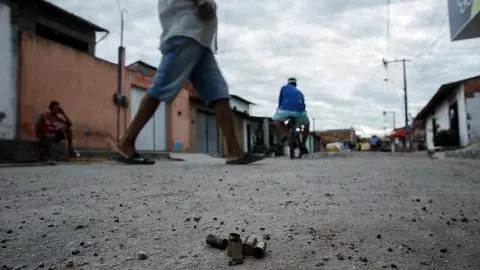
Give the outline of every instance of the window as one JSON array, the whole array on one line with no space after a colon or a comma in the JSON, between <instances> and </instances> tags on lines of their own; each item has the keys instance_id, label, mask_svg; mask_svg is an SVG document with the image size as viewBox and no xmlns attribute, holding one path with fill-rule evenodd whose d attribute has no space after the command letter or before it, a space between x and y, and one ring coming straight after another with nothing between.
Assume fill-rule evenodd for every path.
<instances>
[{"instance_id":1,"label":"window","mask_svg":"<svg viewBox=\"0 0 480 270\"><path fill-rule=\"evenodd\" d=\"M56 30L42 24L38 23L36 25L36 33L37 35L55 42L57 42L72 48L85 52L89 52L89 43L74 38L64 34Z\"/></svg>"}]
</instances>

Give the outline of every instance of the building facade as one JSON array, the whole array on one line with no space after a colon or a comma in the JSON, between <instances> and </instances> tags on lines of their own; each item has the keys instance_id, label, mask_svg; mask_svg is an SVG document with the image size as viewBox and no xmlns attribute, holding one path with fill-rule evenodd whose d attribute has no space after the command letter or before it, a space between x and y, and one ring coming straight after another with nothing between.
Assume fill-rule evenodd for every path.
<instances>
[{"instance_id":1,"label":"building facade","mask_svg":"<svg viewBox=\"0 0 480 270\"><path fill-rule=\"evenodd\" d=\"M343 129L327 130L323 131L315 132L316 135L320 136L322 141L325 145L326 143L341 142L348 142L354 145L356 144L357 140L355 129L352 127L348 129Z\"/></svg>"},{"instance_id":2,"label":"building facade","mask_svg":"<svg viewBox=\"0 0 480 270\"><path fill-rule=\"evenodd\" d=\"M435 138L440 131L454 131L457 137L457 147L465 147L469 145L480 141L480 76L478 76L442 85L431 99L415 118L415 121L424 125L426 148L433 151L438 145L435 144Z\"/></svg>"},{"instance_id":3,"label":"building facade","mask_svg":"<svg viewBox=\"0 0 480 270\"><path fill-rule=\"evenodd\" d=\"M4 1L0 1L0 59L3 59L0 63L0 130L0 139L14 139L17 135L17 123L18 119L17 104L18 103L16 86L17 82L17 69L18 47L16 30L11 23L11 7Z\"/></svg>"},{"instance_id":4,"label":"building facade","mask_svg":"<svg viewBox=\"0 0 480 270\"><path fill-rule=\"evenodd\" d=\"M100 31L104 37L108 32L107 30L94 24L47 1L43 0L23 0L19 1L11 1L12 17L12 21L15 26L21 29L42 37L48 40L52 40L67 46L94 56L97 37L96 33Z\"/></svg>"},{"instance_id":5,"label":"building facade","mask_svg":"<svg viewBox=\"0 0 480 270\"><path fill-rule=\"evenodd\" d=\"M159 107L153 116L141 131L136 142L136 149L142 151L168 151L168 111L169 107L164 103L160 103ZM130 85L127 90L130 96L129 104L130 108L129 122L133 119L139 108L142 98L146 91L150 86L156 71L155 67L151 66L146 63L141 61L138 61L127 66L130 76Z\"/></svg>"},{"instance_id":6,"label":"building facade","mask_svg":"<svg viewBox=\"0 0 480 270\"><path fill-rule=\"evenodd\" d=\"M59 102L73 122L73 128L74 144L80 149L104 149L123 134L130 119L130 108L116 106L113 101L114 94L119 90L127 94L126 87L118 89L118 65L94 57L96 34L101 31L103 36L108 31L98 26L43 0L35 1L12 1L10 26L12 30L13 52L17 48L17 55L12 56L13 62L12 67L16 72L17 79L11 91L10 97L16 97L17 101L9 103L16 108L10 109L15 112L14 136L10 138L25 141L35 141L35 124L39 115L47 111L49 102L55 100ZM124 68L121 68L122 80L129 86L129 76Z\"/></svg>"}]
</instances>

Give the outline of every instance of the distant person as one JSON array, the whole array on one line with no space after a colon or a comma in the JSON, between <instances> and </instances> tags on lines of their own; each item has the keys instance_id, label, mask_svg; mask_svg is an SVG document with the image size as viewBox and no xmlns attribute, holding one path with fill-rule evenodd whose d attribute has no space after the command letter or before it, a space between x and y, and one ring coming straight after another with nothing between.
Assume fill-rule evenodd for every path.
<instances>
[{"instance_id":1,"label":"distant person","mask_svg":"<svg viewBox=\"0 0 480 270\"><path fill-rule=\"evenodd\" d=\"M51 158L51 148L54 143L58 143L64 140L67 140L67 152L70 157L76 157L80 154L73 148L72 134L71 125L72 127L72 122L60 105L59 101L51 101L46 112L40 115L35 126L36 135L42 149L41 158L44 162Z\"/></svg>"},{"instance_id":2,"label":"distant person","mask_svg":"<svg viewBox=\"0 0 480 270\"><path fill-rule=\"evenodd\" d=\"M372 151L376 151L379 150L379 138L375 135L373 135L370 139L370 147Z\"/></svg>"},{"instance_id":3,"label":"distant person","mask_svg":"<svg viewBox=\"0 0 480 270\"><path fill-rule=\"evenodd\" d=\"M280 90L278 102L278 107L275 114L272 118L277 129L281 134L281 139L282 143L285 143L288 137L288 128L285 124L285 121L290 118L294 118L296 121L297 127L303 126L302 137L300 151L304 154L308 154L308 150L306 144L309 133L309 121L303 94L297 87L297 80L294 78L289 78L286 85L283 86Z\"/></svg>"},{"instance_id":4,"label":"distant person","mask_svg":"<svg viewBox=\"0 0 480 270\"><path fill-rule=\"evenodd\" d=\"M234 124L233 112L229 102L229 91L228 86L221 72L214 55L217 49L217 29L218 25L216 12L217 8L215 0L158 0L159 19L163 30L161 37L160 51L163 55L152 84L143 98L136 114L126 132L114 149L120 156L117 161L129 164L152 164L156 163L143 157L135 150L135 143L139 134L145 125L153 115L161 102L170 103L175 99L184 84L188 80L192 83L196 91L204 102L214 110L217 121L225 138L227 149L226 164L249 164L264 158L244 152L237 141Z\"/></svg>"}]
</instances>

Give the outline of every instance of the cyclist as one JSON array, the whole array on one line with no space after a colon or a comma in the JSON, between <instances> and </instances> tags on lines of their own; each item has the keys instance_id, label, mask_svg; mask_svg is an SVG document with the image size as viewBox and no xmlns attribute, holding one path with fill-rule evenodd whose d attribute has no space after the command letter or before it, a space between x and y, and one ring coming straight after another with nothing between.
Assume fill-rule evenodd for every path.
<instances>
[{"instance_id":1,"label":"cyclist","mask_svg":"<svg viewBox=\"0 0 480 270\"><path fill-rule=\"evenodd\" d=\"M285 121L290 118L295 118L297 126L298 127L304 126L302 133L301 147L300 148L302 154L308 154L306 144L309 133L309 119L307 113L303 94L297 87L297 82L296 78L289 78L286 85L283 86L280 90L278 105L276 112L272 118L277 129L281 134L282 138L281 139L282 143L285 143L287 139L289 130L285 124Z\"/></svg>"}]
</instances>

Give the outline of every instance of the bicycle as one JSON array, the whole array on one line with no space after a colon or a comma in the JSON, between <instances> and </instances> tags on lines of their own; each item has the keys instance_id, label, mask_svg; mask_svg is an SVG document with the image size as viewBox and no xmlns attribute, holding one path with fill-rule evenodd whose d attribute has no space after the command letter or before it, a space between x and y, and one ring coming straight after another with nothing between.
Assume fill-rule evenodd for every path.
<instances>
[{"instance_id":1,"label":"bicycle","mask_svg":"<svg viewBox=\"0 0 480 270\"><path fill-rule=\"evenodd\" d=\"M299 154L297 158L301 158L303 155L303 151L299 148L301 147L300 134L297 130L296 119L294 118L289 118L287 119L288 123L287 126L289 130L288 135L287 142L289 149L289 153L290 159L296 159L295 150L298 149Z\"/></svg>"}]
</instances>

